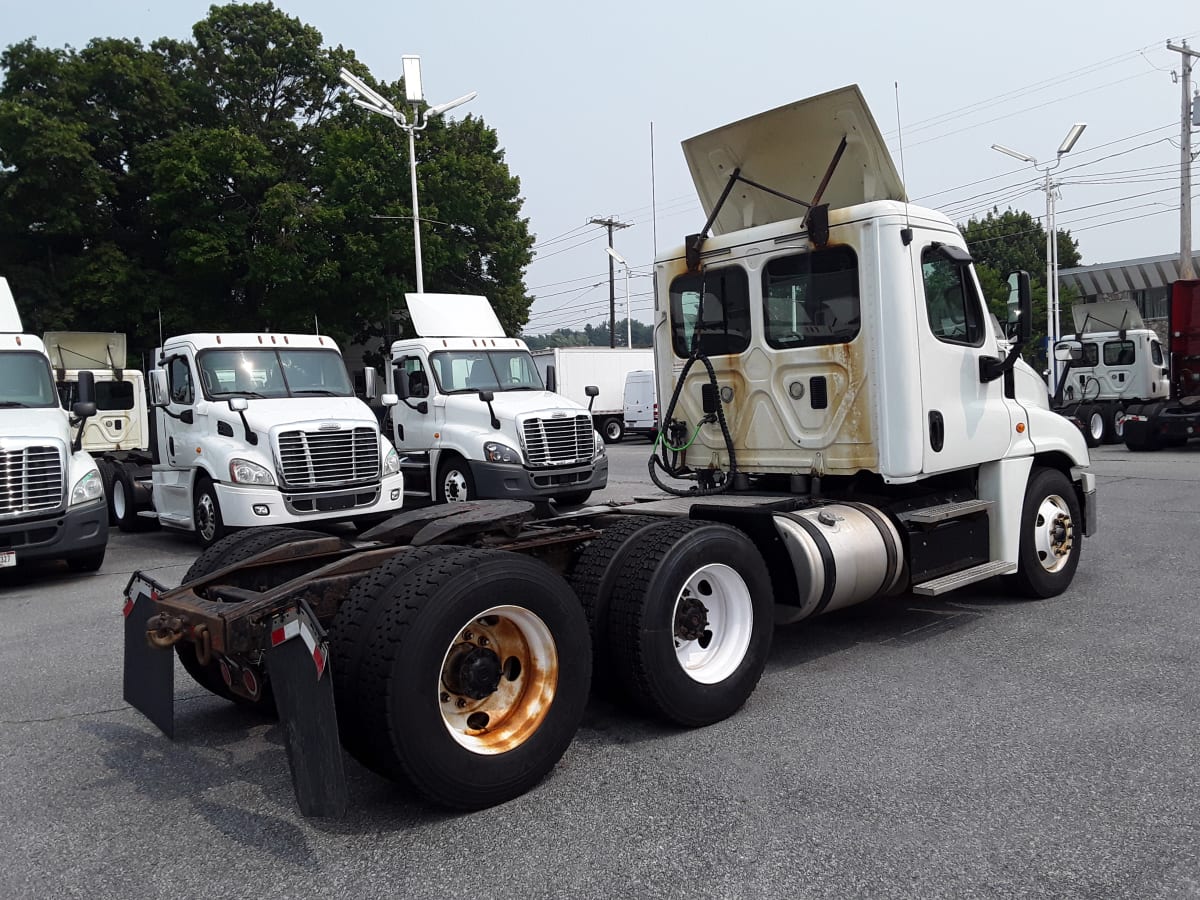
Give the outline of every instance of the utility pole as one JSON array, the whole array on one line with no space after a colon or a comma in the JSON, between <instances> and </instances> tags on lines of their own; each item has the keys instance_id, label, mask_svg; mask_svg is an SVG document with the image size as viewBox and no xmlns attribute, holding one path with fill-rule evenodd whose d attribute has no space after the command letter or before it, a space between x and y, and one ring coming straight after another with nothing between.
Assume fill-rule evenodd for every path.
<instances>
[{"instance_id":1,"label":"utility pole","mask_svg":"<svg viewBox=\"0 0 1200 900\"><path fill-rule=\"evenodd\" d=\"M609 327L610 337L610 348L615 348L615 280L614 259L610 253L608 262L609 278L609 289L610 311ZM589 220L589 224L601 225L607 227L608 246L609 250L613 250L613 233L615 229L630 227L630 223L622 223L614 217L594 217Z\"/></svg>"},{"instance_id":2,"label":"utility pole","mask_svg":"<svg viewBox=\"0 0 1200 900\"><path fill-rule=\"evenodd\" d=\"M1192 100L1190 87L1191 81L1192 59L1200 55L1188 47L1187 41L1183 39L1181 47L1167 41L1167 49L1181 54L1182 66L1181 91L1181 166L1180 251L1179 276L1182 281L1196 279L1192 257L1191 218L1191 131L1192 121L1191 106Z\"/></svg>"}]
</instances>

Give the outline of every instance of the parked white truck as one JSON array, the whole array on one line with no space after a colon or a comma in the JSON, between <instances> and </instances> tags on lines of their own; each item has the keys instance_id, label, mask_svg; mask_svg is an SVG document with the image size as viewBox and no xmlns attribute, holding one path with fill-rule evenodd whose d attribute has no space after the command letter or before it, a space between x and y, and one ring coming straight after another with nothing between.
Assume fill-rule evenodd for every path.
<instances>
[{"instance_id":1,"label":"parked white truck","mask_svg":"<svg viewBox=\"0 0 1200 900\"><path fill-rule=\"evenodd\" d=\"M0 276L0 569L42 559L64 559L73 571L95 571L103 564L108 536L108 522L101 476L91 456L79 446L79 432L95 411L93 382L90 375L82 380L70 413L61 406L44 342L33 335L23 334L21 319L6 279ZM79 420L74 436L70 415Z\"/></svg>"},{"instance_id":2,"label":"parked white truck","mask_svg":"<svg viewBox=\"0 0 1200 900\"><path fill-rule=\"evenodd\" d=\"M395 445L401 453L409 503L475 500L479 498L552 499L561 504L579 504L607 484L608 459L587 408L546 388L524 341L507 337L487 298L478 295L406 294L406 302L418 338L393 342L387 382L401 400L392 409Z\"/></svg>"},{"instance_id":3,"label":"parked white truck","mask_svg":"<svg viewBox=\"0 0 1200 900\"><path fill-rule=\"evenodd\" d=\"M1073 306L1075 333L1069 341L1080 357L1066 368L1055 391L1054 407L1079 423L1089 446L1123 441L1125 412L1129 405L1162 402L1170 396L1170 372L1166 356L1156 332L1146 327L1134 301L1115 300Z\"/></svg>"},{"instance_id":4,"label":"parked white truck","mask_svg":"<svg viewBox=\"0 0 1200 900\"><path fill-rule=\"evenodd\" d=\"M702 727L734 714L752 693L766 667L775 623L793 623L868 600L912 592L933 596L1000 575L990 592L1048 599L1069 588L1096 520L1095 480L1080 431L1050 409L1045 383L1017 357L1030 325L1029 278L1022 272L1010 278L1014 346L1001 349L961 233L946 216L909 204L880 134L856 87L850 87L786 106L701 135L683 145L709 224L655 261L655 350L665 432L654 474L672 497L547 515L530 503L493 500L407 511L374 529L360 543L260 528L232 536L200 557L174 590L138 572L127 590L125 697L169 733L173 723L173 659L159 647L198 648L212 664L251 674L225 691L243 702L267 702L248 688L270 678L301 809L309 815L339 815L349 803L341 747L383 777L403 780L436 803L468 809L499 804L530 788L551 771L580 726L592 683L677 726ZM429 342L427 370L454 358L449 340ZM822 750L794 728L789 736L799 757ZM459 339L476 357L493 349L492 339ZM487 409L483 395L460 397Z\"/></svg>"},{"instance_id":5,"label":"parked white truck","mask_svg":"<svg viewBox=\"0 0 1200 900\"><path fill-rule=\"evenodd\" d=\"M653 350L649 348L639 349L595 347L567 347L538 350L532 354L547 389L566 397L588 408L592 414L594 426L608 444L620 442L625 434L624 390L629 372L653 367ZM588 386L596 386L598 393L592 398L586 393Z\"/></svg>"},{"instance_id":6,"label":"parked white truck","mask_svg":"<svg viewBox=\"0 0 1200 900\"><path fill-rule=\"evenodd\" d=\"M122 530L133 531L155 524L192 532L207 548L233 528L343 520L364 524L377 522L403 507L403 480L396 451L380 430L376 416L354 392L337 344L326 336L302 334L214 333L171 337L156 352L148 374L149 400L154 412L148 421L140 372L97 364L95 377L106 379L106 408L86 437L111 486L113 518ZM96 361L111 336L69 332L53 338L64 362ZM68 368L60 372L60 383L70 385L82 371ZM367 375L367 394L374 398L376 381L372 370ZM123 358L123 344L110 362ZM395 397L383 396L385 406L395 402Z\"/></svg>"}]
</instances>

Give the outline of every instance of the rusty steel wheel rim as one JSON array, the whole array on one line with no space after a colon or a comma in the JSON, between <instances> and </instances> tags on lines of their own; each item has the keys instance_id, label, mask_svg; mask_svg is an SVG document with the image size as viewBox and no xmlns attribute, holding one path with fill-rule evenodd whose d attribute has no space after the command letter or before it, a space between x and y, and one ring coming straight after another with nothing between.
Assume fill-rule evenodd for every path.
<instances>
[{"instance_id":1,"label":"rusty steel wheel rim","mask_svg":"<svg viewBox=\"0 0 1200 900\"><path fill-rule=\"evenodd\" d=\"M458 745L479 755L496 755L519 747L539 729L549 712L556 691L559 665L555 641L544 620L526 608L510 605L491 607L466 622L457 632L444 655L437 687L440 713L446 729Z\"/></svg>"}]
</instances>

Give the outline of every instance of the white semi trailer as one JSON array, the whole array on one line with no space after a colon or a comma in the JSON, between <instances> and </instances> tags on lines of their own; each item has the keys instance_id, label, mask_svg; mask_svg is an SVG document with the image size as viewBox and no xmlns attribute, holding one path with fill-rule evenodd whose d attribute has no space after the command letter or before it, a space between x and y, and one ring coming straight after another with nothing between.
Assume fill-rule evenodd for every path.
<instances>
[{"instance_id":1,"label":"white semi trailer","mask_svg":"<svg viewBox=\"0 0 1200 900\"><path fill-rule=\"evenodd\" d=\"M627 376L632 372L653 367L653 351L649 348L564 347L536 350L532 355L547 389L567 397L589 409L596 429L608 444L620 442L626 433L624 395ZM594 397L587 395L589 385L598 389Z\"/></svg>"},{"instance_id":2,"label":"white semi trailer","mask_svg":"<svg viewBox=\"0 0 1200 900\"><path fill-rule=\"evenodd\" d=\"M743 120L684 142L684 150L709 222L655 262L655 352L664 430L653 474L672 497L548 515L528 502L491 500L405 512L353 541L260 529L232 536L203 554L174 590L136 574L127 592L126 698L168 731L173 720L169 645L196 647L213 663L250 676L225 692L245 702L267 702L245 685L271 685L289 745L297 796L305 814L338 815L348 803L340 746L384 777L404 780L437 803L475 809L513 798L549 773L576 733L593 681L677 726L704 726L736 713L764 673L775 623L793 623L876 597L914 592L933 596L1000 575L995 591L1033 598L1055 597L1070 586L1096 518L1095 483L1083 437L1050 408L1044 382L1017 358L1029 330L1029 280L1019 272L1010 280L1014 347L998 342L962 234L947 217L909 204L879 132L856 87L849 87Z\"/></svg>"}]
</instances>

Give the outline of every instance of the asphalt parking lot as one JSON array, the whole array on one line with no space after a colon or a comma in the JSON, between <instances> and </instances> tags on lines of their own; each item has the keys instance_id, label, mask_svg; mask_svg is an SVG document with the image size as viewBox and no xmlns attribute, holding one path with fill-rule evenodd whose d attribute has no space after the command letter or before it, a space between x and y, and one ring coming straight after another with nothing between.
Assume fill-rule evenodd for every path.
<instances>
[{"instance_id":1,"label":"asphalt parking lot","mask_svg":"<svg viewBox=\"0 0 1200 900\"><path fill-rule=\"evenodd\" d=\"M347 760L352 810L342 821L305 820L295 808L279 726L210 696L177 673L176 741L167 740L121 700L121 593L133 569L144 568L165 584L176 584L197 552L187 538L164 532L113 535L100 573L82 577L57 568L0 573L0 786L8 809L0 836L0 882L6 897L828 897L1188 897L1200 891L1200 443L1147 456L1108 446L1093 453L1100 491L1100 534L1088 540L1073 587L1060 598L1035 603L1007 600L992 583L935 600L903 595L776 631L768 670L747 705L731 719L698 731L669 728L594 697L576 740L552 775L530 793L501 807L461 816L434 809ZM599 500L648 492L644 461L649 445L639 440L610 448L614 482Z\"/></svg>"}]
</instances>

